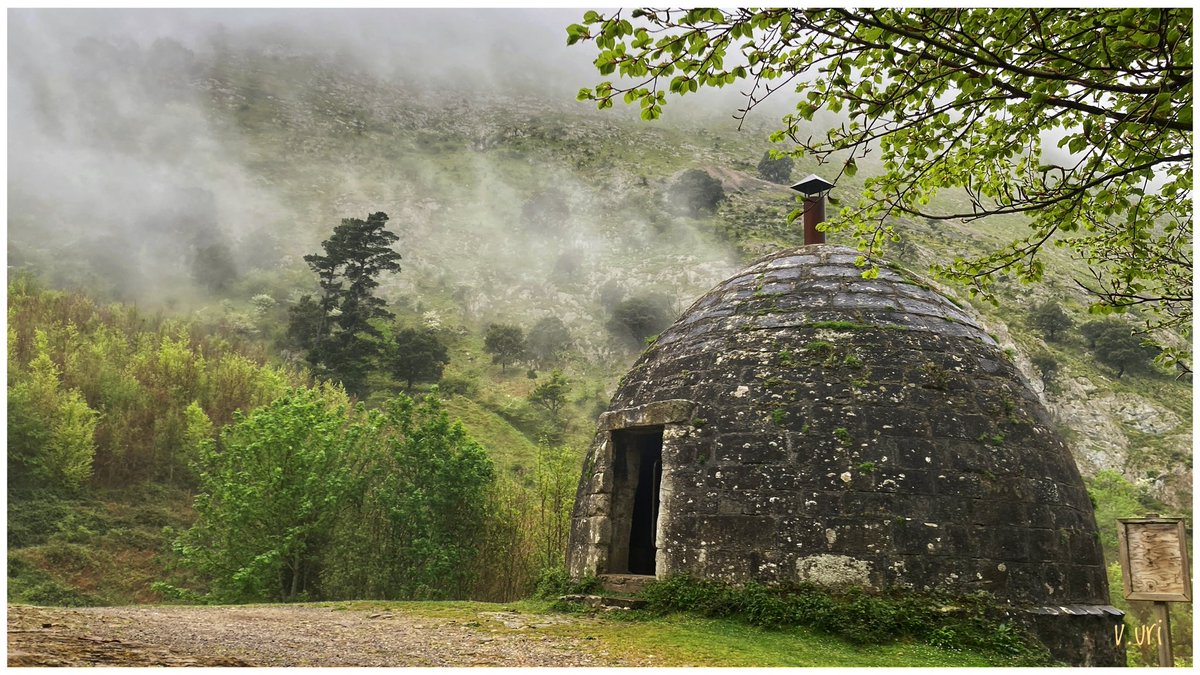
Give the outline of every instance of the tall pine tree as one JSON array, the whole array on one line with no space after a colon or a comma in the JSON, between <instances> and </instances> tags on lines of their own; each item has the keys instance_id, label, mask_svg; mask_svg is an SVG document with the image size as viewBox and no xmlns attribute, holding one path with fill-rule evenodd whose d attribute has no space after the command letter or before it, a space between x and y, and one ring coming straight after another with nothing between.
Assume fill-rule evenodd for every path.
<instances>
[{"instance_id":1,"label":"tall pine tree","mask_svg":"<svg viewBox=\"0 0 1200 675\"><path fill-rule=\"evenodd\" d=\"M360 395L366 393L366 376L380 350L380 331L369 323L373 319L393 319L384 301L374 295L380 273L401 271L397 261L402 257L390 247L399 239L397 235L384 229L389 216L378 211L365 219L343 219L330 238L321 243L326 254L308 254L303 258L318 276L321 293L319 297L304 296L291 312L288 334L294 343L307 351L307 359L317 372L339 380L348 391Z\"/></svg>"}]
</instances>

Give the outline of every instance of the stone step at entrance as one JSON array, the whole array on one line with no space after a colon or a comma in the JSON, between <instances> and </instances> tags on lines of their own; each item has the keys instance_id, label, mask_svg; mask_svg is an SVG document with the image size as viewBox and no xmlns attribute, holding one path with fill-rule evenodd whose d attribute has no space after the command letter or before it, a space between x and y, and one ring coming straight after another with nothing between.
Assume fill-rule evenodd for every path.
<instances>
[{"instance_id":1,"label":"stone step at entrance","mask_svg":"<svg viewBox=\"0 0 1200 675\"><path fill-rule=\"evenodd\" d=\"M655 576L647 575L615 574L599 575L601 587L608 592L631 595L639 595L650 582L655 580Z\"/></svg>"}]
</instances>

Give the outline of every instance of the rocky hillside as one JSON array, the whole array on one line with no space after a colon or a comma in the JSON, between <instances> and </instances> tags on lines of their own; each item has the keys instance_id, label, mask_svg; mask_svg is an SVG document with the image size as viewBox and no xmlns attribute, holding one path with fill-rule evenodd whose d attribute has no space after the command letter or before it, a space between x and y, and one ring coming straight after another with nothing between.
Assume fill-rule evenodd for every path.
<instances>
[{"instance_id":1,"label":"rocky hillside","mask_svg":"<svg viewBox=\"0 0 1200 675\"><path fill-rule=\"evenodd\" d=\"M134 141L116 141L115 123L96 116L94 135L79 141L98 151L106 147L131 165L168 165L178 172L180 190L126 208L93 212L95 221L168 223L180 233L211 225L231 257L231 275L197 292L194 278L179 271L162 283L113 284L111 246L137 246L142 258L185 259L170 243L140 241L135 228L102 239L70 210L24 183L10 181L10 260L67 284L102 279L109 290L145 303L245 318L253 315L250 298L264 295L282 308L313 286L302 260L341 218L385 210L400 234L403 272L386 282L383 291L393 305L465 337L493 320L529 324L556 315L571 329L577 352L571 366L608 389L636 355L605 330L613 299L653 290L668 297L677 312L758 254L798 242L785 216L795 205L786 189L757 177L754 167L766 147L766 119L740 132L724 117L641 123L622 110L596 112L584 104L515 93L435 91L375 77L349 62L284 47L220 45L203 54L167 44L148 49L92 42L93 58L119 61L134 74L131 95L154 96L157 119L198 120L204 138L182 139L165 122L121 127ZM1174 510L1187 510L1191 500L1191 384L1152 370L1122 376L1096 361L1078 335L1052 342L1027 324L1027 311L1041 299L1058 299L1078 325L1086 321L1087 298L1072 281L1083 273L1078 262L1052 251L1051 271L1041 286L1001 283L998 306L959 299L975 306L1056 414L1085 475L1109 468ZM956 251L980 249L1017 232L1022 224L1016 220L990 225L907 223L893 257L918 271ZM682 211L670 196L680 174L698 167L719 180L727 197L713 214ZM1045 386L1028 357L1048 351L1060 368ZM69 122L41 129L48 138L69 138ZM67 244L79 260L68 269L56 261ZM54 118L55 92L44 91L37 100ZM98 83L79 83L83 93L108 100ZM459 366L485 358L465 346ZM838 189L851 193L857 182L845 178ZM43 230L46 222L60 223L51 237ZM818 167L797 166L797 177Z\"/></svg>"}]
</instances>

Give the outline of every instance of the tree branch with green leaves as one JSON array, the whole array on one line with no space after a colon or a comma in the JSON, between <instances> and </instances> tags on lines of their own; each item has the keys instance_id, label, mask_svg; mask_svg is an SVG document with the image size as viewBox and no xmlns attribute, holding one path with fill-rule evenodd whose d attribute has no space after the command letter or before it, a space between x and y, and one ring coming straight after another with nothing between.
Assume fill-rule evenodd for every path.
<instances>
[{"instance_id":1,"label":"tree branch with green leaves","mask_svg":"<svg viewBox=\"0 0 1200 675\"><path fill-rule=\"evenodd\" d=\"M1077 282L1091 293L1098 313L1143 308L1144 330L1155 338L1190 330L1192 294L1192 11L1186 8L1084 9L1032 8L982 9L635 9L606 14L590 11L567 29L568 44L592 42L599 52L594 62L600 74L620 76L579 91L579 97L607 109L617 98L640 105L644 120L660 118L669 92L683 97L704 88L742 84L745 103L734 115L740 121L779 89L790 88L797 100L772 140L792 144L788 154L835 165L840 176L854 176L860 160L877 153L881 170L863 180L861 194L826 223L829 231L848 230L858 239L868 277L888 242L899 240L896 216L972 222L1013 213L1027 217L1032 234L975 257L956 256L934 266L934 274L969 285L970 293L992 300L992 279L1003 270L1029 283L1043 279L1042 253L1048 245L1064 247L1090 267L1091 277ZM962 188L969 208L939 207L938 192ZM813 123L832 113L842 120L822 134ZM1190 360L1185 348L1165 349L1164 360Z\"/></svg>"}]
</instances>

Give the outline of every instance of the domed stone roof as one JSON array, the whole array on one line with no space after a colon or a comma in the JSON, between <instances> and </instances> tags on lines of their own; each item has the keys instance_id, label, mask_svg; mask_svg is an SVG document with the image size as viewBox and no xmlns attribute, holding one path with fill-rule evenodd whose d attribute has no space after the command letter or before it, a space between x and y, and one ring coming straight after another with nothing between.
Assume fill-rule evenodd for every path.
<instances>
[{"instance_id":1,"label":"domed stone roof","mask_svg":"<svg viewBox=\"0 0 1200 675\"><path fill-rule=\"evenodd\" d=\"M1107 605L1107 577L1090 501L1072 457L1022 376L971 314L916 277L892 266L881 267L877 279L864 280L853 249L817 244L772 254L713 288L662 333L621 382L585 462L573 516L569 563L572 574L690 575L732 582L797 583L989 593L1025 605Z\"/></svg>"}]
</instances>

